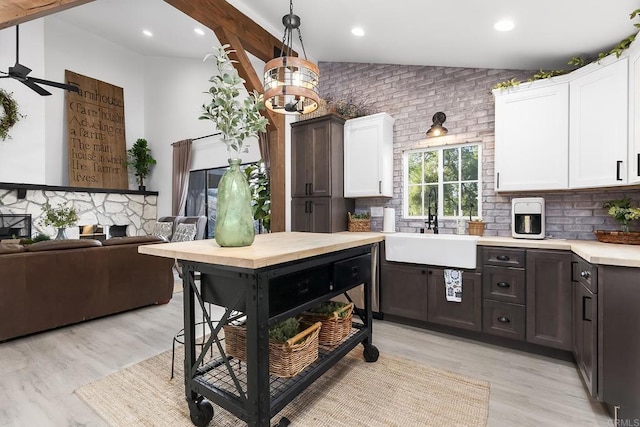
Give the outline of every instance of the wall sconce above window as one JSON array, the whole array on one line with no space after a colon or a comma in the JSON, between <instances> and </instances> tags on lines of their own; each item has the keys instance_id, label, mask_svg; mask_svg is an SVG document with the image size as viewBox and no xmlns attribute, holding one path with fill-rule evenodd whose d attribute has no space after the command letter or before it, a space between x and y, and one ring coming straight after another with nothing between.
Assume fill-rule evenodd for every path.
<instances>
[{"instance_id":1,"label":"wall sconce above window","mask_svg":"<svg viewBox=\"0 0 640 427\"><path fill-rule=\"evenodd\" d=\"M442 112L437 112L432 119L433 123L430 129L426 133L426 137L434 137L446 135L448 133L448 129L443 126L443 124L446 120L446 115Z\"/></svg>"}]
</instances>

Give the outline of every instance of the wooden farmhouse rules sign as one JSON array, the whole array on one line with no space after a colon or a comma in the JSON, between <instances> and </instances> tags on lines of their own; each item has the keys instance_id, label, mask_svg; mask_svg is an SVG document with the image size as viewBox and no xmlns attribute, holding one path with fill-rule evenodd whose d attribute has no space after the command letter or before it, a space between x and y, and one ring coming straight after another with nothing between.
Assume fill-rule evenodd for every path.
<instances>
[{"instance_id":1,"label":"wooden farmhouse rules sign","mask_svg":"<svg viewBox=\"0 0 640 427\"><path fill-rule=\"evenodd\" d=\"M118 87L65 69L65 78L67 83L80 87L79 93L67 91L65 100L67 108L69 186L114 189L128 189L128 177L126 164L126 145L123 89Z\"/></svg>"}]
</instances>

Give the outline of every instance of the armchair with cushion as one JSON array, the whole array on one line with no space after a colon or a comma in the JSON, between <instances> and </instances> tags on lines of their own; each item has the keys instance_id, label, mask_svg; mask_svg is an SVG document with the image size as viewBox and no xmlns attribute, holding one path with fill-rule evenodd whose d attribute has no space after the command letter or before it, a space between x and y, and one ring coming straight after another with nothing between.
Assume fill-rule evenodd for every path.
<instances>
[{"instance_id":1,"label":"armchair with cushion","mask_svg":"<svg viewBox=\"0 0 640 427\"><path fill-rule=\"evenodd\" d=\"M160 233L166 232L169 227L163 224L172 224L171 229L170 237L160 234L155 235L161 235L171 242L199 240L203 239L205 235L207 220L207 216L167 216L158 218L158 223L154 232L158 231ZM181 279L182 277L182 267L176 259L173 266Z\"/></svg>"}]
</instances>

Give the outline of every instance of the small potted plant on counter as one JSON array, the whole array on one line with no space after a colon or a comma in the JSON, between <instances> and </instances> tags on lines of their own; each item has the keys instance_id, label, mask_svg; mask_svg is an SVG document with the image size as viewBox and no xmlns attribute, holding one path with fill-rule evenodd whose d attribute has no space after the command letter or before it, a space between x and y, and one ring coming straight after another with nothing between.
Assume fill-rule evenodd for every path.
<instances>
[{"instance_id":1,"label":"small potted plant on counter","mask_svg":"<svg viewBox=\"0 0 640 427\"><path fill-rule=\"evenodd\" d=\"M473 235L482 236L484 232L485 226L485 224L482 219L478 218L476 219L470 219L468 223L468 227L469 235Z\"/></svg>"},{"instance_id":2,"label":"small potted plant on counter","mask_svg":"<svg viewBox=\"0 0 640 427\"><path fill-rule=\"evenodd\" d=\"M599 241L607 243L636 244L640 244L640 232L632 231L629 230L629 224L633 221L640 219L640 207L631 207L631 200L627 197L616 200L612 200L605 203L603 207L607 210L608 214L613 217L615 221L621 224L622 231L614 231L596 230L595 233Z\"/></svg>"}]
</instances>

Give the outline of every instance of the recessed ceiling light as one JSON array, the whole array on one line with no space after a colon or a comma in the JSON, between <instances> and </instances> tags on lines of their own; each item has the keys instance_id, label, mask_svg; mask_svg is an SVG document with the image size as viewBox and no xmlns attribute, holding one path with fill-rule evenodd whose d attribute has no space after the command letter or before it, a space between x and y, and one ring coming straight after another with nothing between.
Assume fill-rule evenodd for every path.
<instances>
[{"instance_id":1,"label":"recessed ceiling light","mask_svg":"<svg viewBox=\"0 0 640 427\"><path fill-rule=\"evenodd\" d=\"M153 35L154 34L150 31L145 29L145 30L142 31L142 32L145 36L152 37Z\"/></svg>"},{"instance_id":2,"label":"recessed ceiling light","mask_svg":"<svg viewBox=\"0 0 640 427\"><path fill-rule=\"evenodd\" d=\"M364 29L360 27L353 27L351 31L354 36L356 36L361 37L365 35Z\"/></svg>"},{"instance_id":3,"label":"recessed ceiling light","mask_svg":"<svg viewBox=\"0 0 640 427\"><path fill-rule=\"evenodd\" d=\"M202 36L206 35L205 34L204 30L203 30L200 28L195 28L194 31L197 35Z\"/></svg>"},{"instance_id":4,"label":"recessed ceiling light","mask_svg":"<svg viewBox=\"0 0 640 427\"><path fill-rule=\"evenodd\" d=\"M513 21L506 19L504 20L498 21L498 22L494 24L494 28L498 31L506 32L507 31L511 31L515 26L513 22Z\"/></svg>"}]
</instances>

